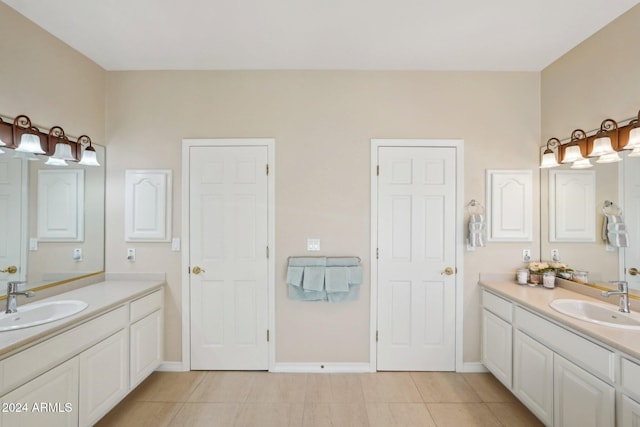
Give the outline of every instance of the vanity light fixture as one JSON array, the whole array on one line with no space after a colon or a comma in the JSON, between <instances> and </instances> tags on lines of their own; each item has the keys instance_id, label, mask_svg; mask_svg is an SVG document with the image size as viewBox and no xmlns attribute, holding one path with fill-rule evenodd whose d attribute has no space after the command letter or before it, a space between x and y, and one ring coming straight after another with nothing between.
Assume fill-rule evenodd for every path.
<instances>
[{"instance_id":1,"label":"vanity light fixture","mask_svg":"<svg viewBox=\"0 0 640 427\"><path fill-rule=\"evenodd\" d=\"M622 148L633 150L627 156L634 157L640 157L640 110L637 118L632 120L629 124L630 129L627 144Z\"/></svg>"},{"instance_id":2,"label":"vanity light fixture","mask_svg":"<svg viewBox=\"0 0 640 427\"><path fill-rule=\"evenodd\" d=\"M78 149L80 149L83 143L88 143L88 145L82 153L82 157L79 164L89 166L100 166L97 160L97 157L95 149L92 145L91 139L87 135L83 135L78 138Z\"/></svg>"},{"instance_id":3,"label":"vanity light fixture","mask_svg":"<svg viewBox=\"0 0 640 427\"><path fill-rule=\"evenodd\" d=\"M72 155L71 146L67 137L63 129L59 126L55 126L50 129L48 136L48 142L49 150L51 150L52 142L55 142L55 149L53 154L46 163L48 165L65 166L67 165L66 161L76 161L76 158Z\"/></svg>"},{"instance_id":4,"label":"vanity light fixture","mask_svg":"<svg viewBox=\"0 0 640 427\"><path fill-rule=\"evenodd\" d=\"M596 163L610 163L622 160L619 156L617 152L613 147L610 132L615 131L616 145L618 141L618 133L619 131L617 123L611 119L605 119L601 124L600 128L596 134L593 143L593 148L588 157L599 157Z\"/></svg>"},{"instance_id":5,"label":"vanity light fixture","mask_svg":"<svg viewBox=\"0 0 640 427\"><path fill-rule=\"evenodd\" d=\"M45 151L42 149L38 129L32 126L31 121L26 115L20 115L14 119L13 126L13 137L14 145L20 132L21 134L20 141L15 150L17 152L21 152L37 154L45 154Z\"/></svg>"},{"instance_id":6,"label":"vanity light fixture","mask_svg":"<svg viewBox=\"0 0 640 427\"><path fill-rule=\"evenodd\" d=\"M547 142L547 147L543 154L541 163L540 168L551 168L559 166L555 153L552 149L552 147L560 147L560 141L556 138L550 138Z\"/></svg>"}]
</instances>

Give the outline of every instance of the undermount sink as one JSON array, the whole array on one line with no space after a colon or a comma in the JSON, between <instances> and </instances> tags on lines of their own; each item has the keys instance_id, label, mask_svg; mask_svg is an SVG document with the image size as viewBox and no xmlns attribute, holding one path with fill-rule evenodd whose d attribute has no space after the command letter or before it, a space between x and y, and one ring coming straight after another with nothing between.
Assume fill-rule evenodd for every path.
<instances>
[{"instance_id":1,"label":"undermount sink","mask_svg":"<svg viewBox=\"0 0 640 427\"><path fill-rule=\"evenodd\" d=\"M7 331L35 326L55 321L75 314L85 309L89 305L85 302L76 300L64 300L60 301L37 302L18 306L17 312L8 314L4 312L0 314L0 331Z\"/></svg>"},{"instance_id":2,"label":"undermount sink","mask_svg":"<svg viewBox=\"0 0 640 427\"><path fill-rule=\"evenodd\" d=\"M617 306L610 304L581 300L571 299L558 299L549 303L550 307L559 312L574 318L593 323L612 327L625 329L640 330L640 315L635 313L623 313L618 310Z\"/></svg>"}]
</instances>

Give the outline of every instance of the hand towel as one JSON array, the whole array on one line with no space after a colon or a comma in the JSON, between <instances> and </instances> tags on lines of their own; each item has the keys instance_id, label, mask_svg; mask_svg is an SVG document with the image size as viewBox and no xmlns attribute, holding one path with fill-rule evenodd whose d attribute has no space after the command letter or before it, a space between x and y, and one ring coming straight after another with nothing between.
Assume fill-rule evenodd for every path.
<instances>
[{"instance_id":1,"label":"hand towel","mask_svg":"<svg viewBox=\"0 0 640 427\"><path fill-rule=\"evenodd\" d=\"M323 266L305 266L303 274L303 289L306 291L324 291L325 267Z\"/></svg>"},{"instance_id":2,"label":"hand towel","mask_svg":"<svg viewBox=\"0 0 640 427\"><path fill-rule=\"evenodd\" d=\"M628 234L625 232L611 232L607 234L607 238L608 244L614 247L629 247Z\"/></svg>"},{"instance_id":3,"label":"hand towel","mask_svg":"<svg viewBox=\"0 0 640 427\"><path fill-rule=\"evenodd\" d=\"M363 271L361 267L360 266L357 266L353 267L348 267L348 283L351 285L358 285L362 283L363 279Z\"/></svg>"},{"instance_id":4,"label":"hand towel","mask_svg":"<svg viewBox=\"0 0 640 427\"><path fill-rule=\"evenodd\" d=\"M358 298L360 285L349 285L349 292L344 292L328 293L327 296L328 301L332 303L343 303L356 301Z\"/></svg>"},{"instance_id":5,"label":"hand towel","mask_svg":"<svg viewBox=\"0 0 640 427\"><path fill-rule=\"evenodd\" d=\"M306 291L299 287L292 285L288 285L289 295L289 299L293 300L302 301L327 301L327 296L326 292L322 291Z\"/></svg>"},{"instance_id":6,"label":"hand towel","mask_svg":"<svg viewBox=\"0 0 640 427\"><path fill-rule=\"evenodd\" d=\"M469 222L468 226L469 230L468 235L468 242L469 246L474 247L484 247L486 244L486 225L484 215L480 214L471 214L469 218Z\"/></svg>"},{"instance_id":7,"label":"hand towel","mask_svg":"<svg viewBox=\"0 0 640 427\"><path fill-rule=\"evenodd\" d=\"M326 267L325 274L325 289L328 294L336 292L349 292L349 272L348 267L333 267Z\"/></svg>"},{"instance_id":8,"label":"hand towel","mask_svg":"<svg viewBox=\"0 0 640 427\"><path fill-rule=\"evenodd\" d=\"M286 283L293 286L302 287L302 281L303 277L304 267L290 266L287 268Z\"/></svg>"},{"instance_id":9,"label":"hand towel","mask_svg":"<svg viewBox=\"0 0 640 427\"><path fill-rule=\"evenodd\" d=\"M357 257L328 257L326 260L326 267L335 266L349 267L352 266L358 266L360 261Z\"/></svg>"}]
</instances>

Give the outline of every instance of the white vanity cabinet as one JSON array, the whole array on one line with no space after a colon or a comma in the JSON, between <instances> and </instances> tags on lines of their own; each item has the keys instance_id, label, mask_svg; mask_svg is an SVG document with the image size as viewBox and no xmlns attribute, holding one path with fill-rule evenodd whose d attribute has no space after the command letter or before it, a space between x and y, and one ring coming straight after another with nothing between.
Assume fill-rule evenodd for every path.
<instances>
[{"instance_id":1,"label":"white vanity cabinet","mask_svg":"<svg viewBox=\"0 0 640 427\"><path fill-rule=\"evenodd\" d=\"M579 426L616 426L616 387L622 383L623 394L618 393L620 399L617 426L640 427L640 413L640 365L623 358L620 364L623 374L616 375L618 357L615 352L566 328L548 320L517 304L483 289L482 299L483 303L483 364L504 384L546 425L558 427ZM510 364L495 362L505 360L511 354ZM512 334L512 341L504 335L510 330ZM510 377L512 381L511 385L502 379ZM510 366L511 372L502 372Z\"/></svg>"},{"instance_id":2,"label":"white vanity cabinet","mask_svg":"<svg viewBox=\"0 0 640 427\"><path fill-rule=\"evenodd\" d=\"M127 395L134 387L160 365L162 359L163 289L159 288L139 298L124 302L90 319L71 326L62 332L0 360L0 400L2 404L11 402L15 405L4 412L0 407L0 427L29 426L92 426ZM20 403L26 411L18 412Z\"/></svg>"},{"instance_id":3,"label":"white vanity cabinet","mask_svg":"<svg viewBox=\"0 0 640 427\"><path fill-rule=\"evenodd\" d=\"M512 304L509 302L488 292L483 292L483 299L482 324L482 362L489 371L509 389L512 385L512 328L511 324L512 310Z\"/></svg>"}]
</instances>

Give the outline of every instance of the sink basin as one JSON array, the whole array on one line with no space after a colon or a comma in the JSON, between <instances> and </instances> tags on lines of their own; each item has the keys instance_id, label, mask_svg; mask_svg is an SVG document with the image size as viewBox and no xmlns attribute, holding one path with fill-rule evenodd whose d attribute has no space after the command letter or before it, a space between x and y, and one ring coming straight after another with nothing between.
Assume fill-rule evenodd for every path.
<instances>
[{"instance_id":1,"label":"sink basin","mask_svg":"<svg viewBox=\"0 0 640 427\"><path fill-rule=\"evenodd\" d=\"M30 327L55 321L75 314L85 309L89 305L85 302L76 300L65 300L61 301L37 302L19 306L16 313L8 314L4 312L0 314L0 331L7 331Z\"/></svg>"},{"instance_id":2,"label":"sink basin","mask_svg":"<svg viewBox=\"0 0 640 427\"><path fill-rule=\"evenodd\" d=\"M558 299L549 303L550 307L559 312L578 319L593 323L618 328L627 329L640 330L640 315L635 313L623 313L618 310L617 307L610 304L581 300L568 299Z\"/></svg>"}]
</instances>

